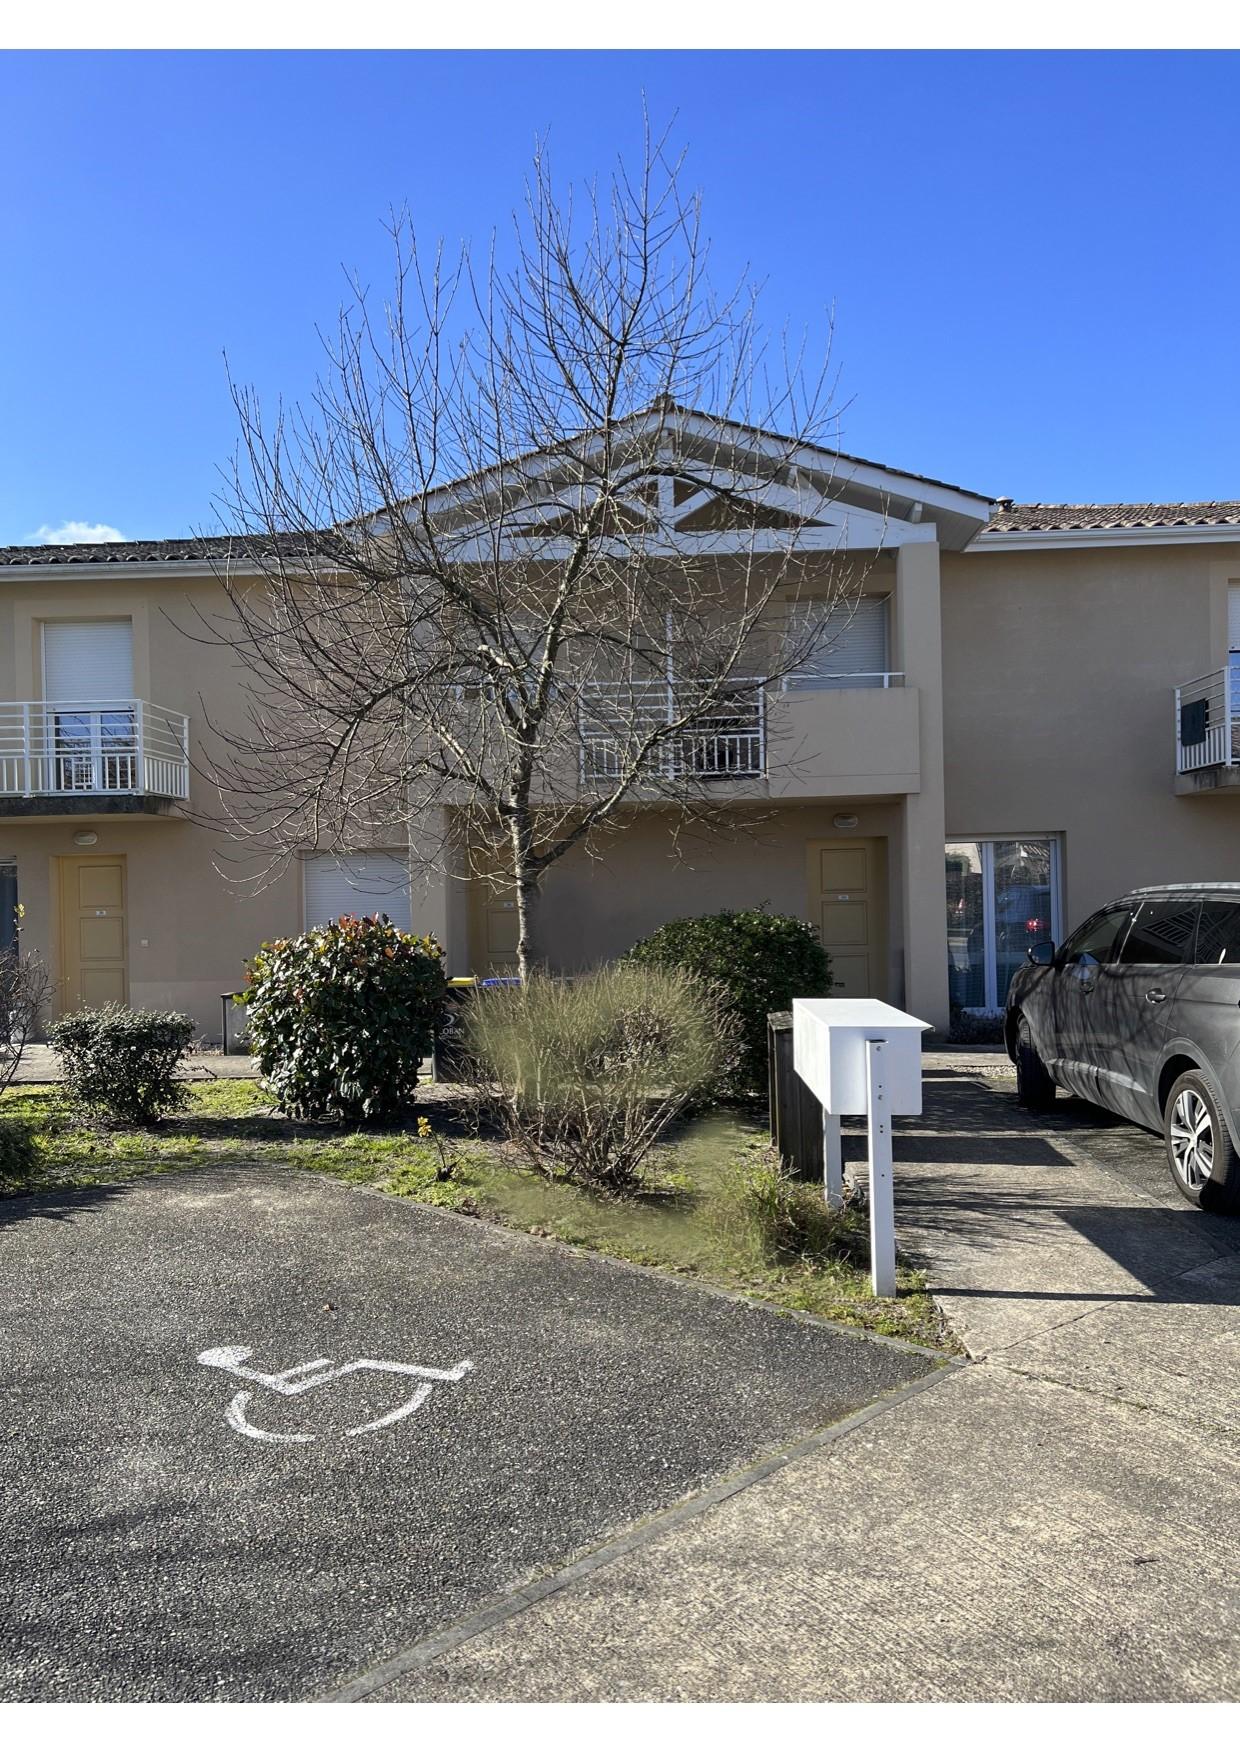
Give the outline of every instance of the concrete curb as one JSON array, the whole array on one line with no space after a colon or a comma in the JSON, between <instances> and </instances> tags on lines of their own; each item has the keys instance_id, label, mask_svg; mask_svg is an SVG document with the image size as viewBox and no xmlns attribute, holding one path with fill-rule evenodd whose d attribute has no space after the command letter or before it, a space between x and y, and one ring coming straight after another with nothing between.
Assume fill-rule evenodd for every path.
<instances>
[{"instance_id":1,"label":"concrete curb","mask_svg":"<svg viewBox=\"0 0 1240 1753\"><path fill-rule=\"evenodd\" d=\"M430 1665L434 1661L667 1533L779 1472L789 1464L826 1447L894 1407L930 1389L969 1365L968 1360L950 1359L940 1369L897 1390L866 1407L653 1516L560 1569L519 1586L463 1620L424 1639L358 1675L344 1686L319 1696L314 1702L344 1703L363 1702L388 1685Z\"/></svg>"}]
</instances>

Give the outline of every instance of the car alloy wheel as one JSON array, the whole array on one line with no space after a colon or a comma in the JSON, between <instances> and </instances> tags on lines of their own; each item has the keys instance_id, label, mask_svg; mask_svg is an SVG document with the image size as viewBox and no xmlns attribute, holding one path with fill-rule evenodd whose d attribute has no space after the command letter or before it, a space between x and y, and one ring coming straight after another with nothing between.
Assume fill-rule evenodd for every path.
<instances>
[{"instance_id":1,"label":"car alloy wheel","mask_svg":"<svg viewBox=\"0 0 1240 1753\"><path fill-rule=\"evenodd\" d=\"M1196 1089L1185 1088L1176 1096L1170 1119L1170 1147L1177 1174L1189 1192L1198 1193L1211 1178L1214 1164L1214 1142L1213 1125L1209 1109Z\"/></svg>"}]
</instances>

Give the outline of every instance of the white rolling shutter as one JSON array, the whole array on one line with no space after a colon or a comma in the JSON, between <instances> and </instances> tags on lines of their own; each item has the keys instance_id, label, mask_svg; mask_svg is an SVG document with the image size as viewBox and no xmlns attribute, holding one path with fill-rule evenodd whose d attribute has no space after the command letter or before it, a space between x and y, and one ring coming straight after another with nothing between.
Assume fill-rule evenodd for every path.
<instances>
[{"instance_id":1,"label":"white rolling shutter","mask_svg":"<svg viewBox=\"0 0 1240 1753\"><path fill-rule=\"evenodd\" d=\"M811 603L801 604L794 613L793 640L802 643L807 624L822 630L811 658L787 684L791 688L827 689L832 688L882 687L888 666L888 603L885 597L863 597L859 600L835 605L825 614Z\"/></svg>"},{"instance_id":2,"label":"white rolling shutter","mask_svg":"<svg viewBox=\"0 0 1240 1753\"><path fill-rule=\"evenodd\" d=\"M1240 652L1240 584L1228 584L1228 644L1230 652Z\"/></svg>"},{"instance_id":3,"label":"white rolling shutter","mask_svg":"<svg viewBox=\"0 0 1240 1753\"><path fill-rule=\"evenodd\" d=\"M328 923L345 914L360 916L385 913L398 928L407 932L412 928L408 866L400 855L373 852L352 855L339 860L331 854L310 855L303 860L304 923L307 928Z\"/></svg>"},{"instance_id":4,"label":"white rolling shutter","mask_svg":"<svg viewBox=\"0 0 1240 1753\"><path fill-rule=\"evenodd\" d=\"M44 698L49 701L90 704L126 700L133 698L132 627L130 621L44 622L43 633Z\"/></svg>"}]
</instances>

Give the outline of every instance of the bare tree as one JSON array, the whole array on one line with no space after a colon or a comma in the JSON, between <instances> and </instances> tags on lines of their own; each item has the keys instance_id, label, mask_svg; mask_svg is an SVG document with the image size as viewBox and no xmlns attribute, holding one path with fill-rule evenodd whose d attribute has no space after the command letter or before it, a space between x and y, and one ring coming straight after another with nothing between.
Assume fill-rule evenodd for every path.
<instances>
[{"instance_id":1,"label":"bare tree","mask_svg":"<svg viewBox=\"0 0 1240 1753\"><path fill-rule=\"evenodd\" d=\"M833 417L826 361L807 371L803 351L762 340L751 290L717 299L708 284L698 198L681 194L678 165L648 133L640 164L577 204L558 200L539 154L506 258L493 246L486 264L422 252L406 215L392 221L396 284L381 312L360 285L326 346L326 365L308 404L266 418L253 391L234 389L242 439L224 514L237 535L235 561L222 571L230 610L198 632L228 644L242 672L248 705L242 722L213 722L209 769L229 835L251 845L261 881L299 851L408 843L412 867L503 884L516 898L520 972L537 960L536 903L546 871L575 847L592 848L637 802L667 805L674 820L716 821L746 775L760 776L770 694L823 644L827 611L859 588L858 573L837 550L822 449Z\"/></svg>"}]
</instances>

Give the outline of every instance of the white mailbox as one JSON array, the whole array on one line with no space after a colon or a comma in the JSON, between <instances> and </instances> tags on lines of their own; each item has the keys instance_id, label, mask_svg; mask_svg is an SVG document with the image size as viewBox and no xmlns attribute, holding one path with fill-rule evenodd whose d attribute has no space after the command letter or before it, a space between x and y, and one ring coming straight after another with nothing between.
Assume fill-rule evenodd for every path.
<instances>
[{"instance_id":1,"label":"white mailbox","mask_svg":"<svg viewBox=\"0 0 1240 1753\"><path fill-rule=\"evenodd\" d=\"M881 1001L870 999L810 999L793 999L794 1069L831 1115L866 1114L867 1040L881 1039L887 1042L886 1071L890 1112L901 1115L919 1115L922 1111L921 1035L931 1026Z\"/></svg>"},{"instance_id":2,"label":"white mailbox","mask_svg":"<svg viewBox=\"0 0 1240 1753\"><path fill-rule=\"evenodd\" d=\"M930 1025L875 999L793 999L793 1069L821 1103L823 1118L824 1185L827 1204L838 1209L844 1201L841 1115L864 1113L867 1117L872 1288L877 1296L892 1296L896 1293L891 1119L894 1114L919 1115L922 1111L921 1036Z\"/></svg>"}]
</instances>

